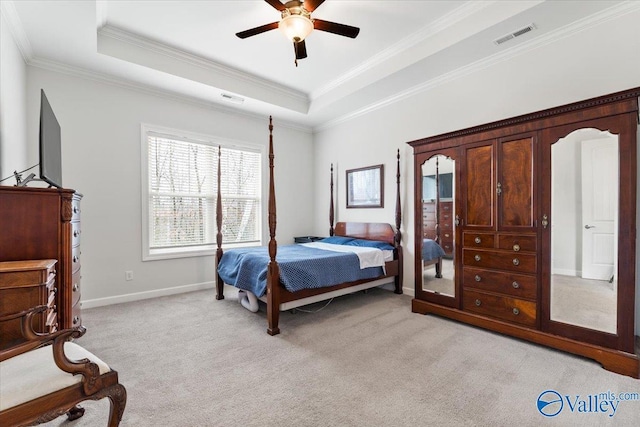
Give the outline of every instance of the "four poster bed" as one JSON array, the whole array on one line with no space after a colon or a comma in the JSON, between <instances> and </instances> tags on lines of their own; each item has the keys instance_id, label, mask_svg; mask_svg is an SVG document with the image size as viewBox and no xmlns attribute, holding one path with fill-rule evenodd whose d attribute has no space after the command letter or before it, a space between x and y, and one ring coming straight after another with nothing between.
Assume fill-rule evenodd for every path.
<instances>
[{"instance_id":1,"label":"four poster bed","mask_svg":"<svg viewBox=\"0 0 640 427\"><path fill-rule=\"evenodd\" d=\"M273 124L270 116L269 127L269 181L268 216L270 239L268 247L233 249L222 253L222 209L220 187L220 153L218 165L218 188L216 208L217 248L215 267L217 275L216 300L224 299L223 291L224 283L235 286L242 292L250 292L267 304L268 333L273 336L281 332L278 326L280 310L285 310L394 282L396 294L402 294L402 253L400 228L401 222L399 149L397 156L397 189L395 219L395 229L388 223L374 223L338 222L334 229L333 170L332 165L330 187L331 197L329 218L330 226L329 238L310 244L278 246L275 238L276 230L276 206L274 182Z\"/></svg>"}]
</instances>

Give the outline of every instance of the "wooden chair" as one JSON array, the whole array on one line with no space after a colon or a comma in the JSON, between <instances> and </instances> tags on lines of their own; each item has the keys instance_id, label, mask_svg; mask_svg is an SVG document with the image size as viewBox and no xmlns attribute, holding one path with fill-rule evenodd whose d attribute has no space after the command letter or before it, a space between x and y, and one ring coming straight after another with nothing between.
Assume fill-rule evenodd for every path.
<instances>
[{"instance_id":1,"label":"wooden chair","mask_svg":"<svg viewBox=\"0 0 640 427\"><path fill-rule=\"evenodd\" d=\"M0 350L0 426L20 426L40 424L54 419L67 412L69 419L75 419L84 415L84 409L76 406L80 402L87 400L98 400L108 396L110 402L109 427L119 426L126 404L126 390L118 381L118 374L96 356L70 340L81 336L87 331L83 326L62 330L49 334L36 333L32 326L34 316L46 310L46 306L40 306L22 312L0 317L0 322L21 318L21 327L25 341L8 348Z\"/></svg>"}]
</instances>

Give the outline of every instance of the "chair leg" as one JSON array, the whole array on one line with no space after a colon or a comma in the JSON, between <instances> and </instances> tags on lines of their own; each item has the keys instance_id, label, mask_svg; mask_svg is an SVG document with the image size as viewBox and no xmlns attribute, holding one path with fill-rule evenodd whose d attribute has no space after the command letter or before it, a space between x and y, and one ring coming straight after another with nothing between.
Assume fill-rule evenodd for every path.
<instances>
[{"instance_id":1,"label":"chair leg","mask_svg":"<svg viewBox=\"0 0 640 427\"><path fill-rule=\"evenodd\" d=\"M109 388L106 395L110 401L110 411L109 418L108 427L118 427L123 415L125 409L127 396L126 389L120 384L115 384Z\"/></svg>"},{"instance_id":2,"label":"chair leg","mask_svg":"<svg viewBox=\"0 0 640 427\"><path fill-rule=\"evenodd\" d=\"M85 412L85 410L83 407L76 405L67 412L67 416L69 421L73 421L83 416Z\"/></svg>"}]
</instances>

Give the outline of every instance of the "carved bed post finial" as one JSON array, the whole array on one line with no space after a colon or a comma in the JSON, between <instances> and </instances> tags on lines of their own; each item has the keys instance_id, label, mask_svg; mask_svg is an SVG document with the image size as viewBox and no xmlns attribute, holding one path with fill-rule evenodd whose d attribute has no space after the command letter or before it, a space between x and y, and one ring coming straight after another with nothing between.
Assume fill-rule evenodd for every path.
<instances>
[{"instance_id":1,"label":"carved bed post finial","mask_svg":"<svg viewBox=\"0 0 640 427\"><path fill-rule=\"evenodd\" d=\"M268 266L267 287L267 308L268 328L267 332L271 335L276 335L280 332L278 326L280 308L279 277L279 268L276 260L277 250L277 243L275 238L276 232L276 206L274 176L274 163L273 132L272 118L270 115L269 120L269 184L268 207L268 219L270 236L270 240L268 246L268 251L270 259Z\"/></svg>"},{"instance_id":2,"label":"carved bed post finial","mask_svg":"<svg viewBox=\"0 0 640 427\"><path fill-rule=\"evenodd\" d=\"M333 163L331 163L330 187L330 208L329 212L330 230L330 236L334 236L334 185L333 174L334 170L333 167Z\"/></svg>"},{"instance_id":3,"label":"carved bed post finial","mask_svg":"<svg viewBox=\"0 0 640 427\"><path fill-rule=\"evenodd\" d=\"M215 262L215 268L217 277L216 282L216 299L219 300L224 299L223 288L224 283L218 274L217 274L219 262L223 254L222 245L222 212L221 189L221 148L219 145L218 150L217 180L216 218L216 223L217 229L216 240L217 246Z\"/></svg>"}]
</instances>

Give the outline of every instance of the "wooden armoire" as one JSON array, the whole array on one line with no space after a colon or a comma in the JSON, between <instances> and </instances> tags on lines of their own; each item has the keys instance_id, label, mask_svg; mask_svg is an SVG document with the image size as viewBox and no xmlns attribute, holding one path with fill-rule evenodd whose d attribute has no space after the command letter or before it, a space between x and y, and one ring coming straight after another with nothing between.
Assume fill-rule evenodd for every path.
<instances>
[{"instance_id":1,"label":"wooden armoire","mask_svg":"<svg viewBox=\"0 0 640 427\"><path fill-rule=\"evenodd\" d=\"M608 370L640 378L640 363L634 347L635 305L638 102L640 87L634 89L484 125L410 142L414 150L415 192L415 253L420 253L425 229L422 199L422 165L436 156L455 162L455 184L453 202L453 255L452 270L453 291L445 293L431 281L443 280L424 274L425 264L416 258L416 282L412 310L421 314L432 313L597 360Z\"/></svg>"}]
</instances>

